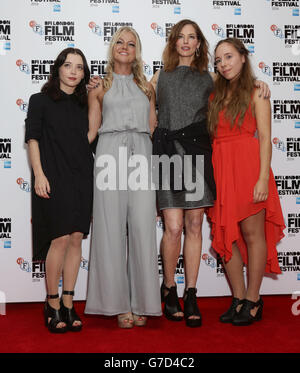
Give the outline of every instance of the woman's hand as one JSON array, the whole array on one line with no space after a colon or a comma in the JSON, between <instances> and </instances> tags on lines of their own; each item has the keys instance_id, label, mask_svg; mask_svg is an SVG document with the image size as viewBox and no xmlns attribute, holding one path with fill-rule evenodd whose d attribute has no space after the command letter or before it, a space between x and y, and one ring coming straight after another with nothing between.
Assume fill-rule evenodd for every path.
<instances>
[{"instance_id":1,"label":"woman's hand","mask_svg":"<svg viewBox=\"0 0 300 373\"><path fill-rule=\"evenodd\" d=\"M40 197L48 199L51 197L47 194L51 192L50 187L48 180L44 174L40 174L36 176L35 177L35 186L34 186L36 194Z\"/></svg>"},{"instance_id":2,"label":"woman's hand","mask_svg":"<svg viewBox=\"0 0 300 373\"><path fill-rule=\"evenodd\" d=\"M256 184L254 188L253 198L253 202L256 203L262 202L266 200L268 197L268 180L259 179Z\"/></svg>"},{"instance_id":3,"label":"woman's hand","mask_svg":"<svg viewBox=\"0 0 300 373\"><path fill-rule=\"evenodd\" d=\"M99 76L93 76L92 79L91 77L87 86L87 90L89 91L93 89L98 87L100 83L101 79Z\"/></svg>"},{"instance_id":4,"label":"woman's hand","mask_svg":"<svg viewBox=\"0 0 300 373\"><path fill-rule=\"evenodd\" d=\"M269 87L267 83L264 82L259 80L255 80L254 84L257 89L258 87L259 91L259 97L263 96L265 98L270 98L271 96L271 92Z\"/></svg>"}]
</instances>

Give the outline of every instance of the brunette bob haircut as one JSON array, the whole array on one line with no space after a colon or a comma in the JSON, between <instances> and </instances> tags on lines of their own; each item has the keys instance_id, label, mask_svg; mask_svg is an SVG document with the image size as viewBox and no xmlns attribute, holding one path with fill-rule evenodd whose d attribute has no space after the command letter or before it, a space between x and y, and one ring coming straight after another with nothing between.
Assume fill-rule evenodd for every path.
<instances>
[{"instance_id":1,"label":"brunette bob haircut","mask_svg":"<svg viewBox=\"0 0 300 373\"><path fill-rule=\"evenodd\" d=\"M87 94L86 85L89 81L90 77L90 71L85 57L83 53L80 49L74 48L67 48L60 52L60 53L57 57L52 68L50 76L48 82L42 87L41 91L51 97L55 101L59 101L62 97L62 93L60 89L59 68L63 65L67 58L68 54L77 54L81 56L83 61L84 77L76 87L74 94L78 100L81 105L87 105Z\"/></svg>"},{"instance_id":2,"label":"brunette bob haircut","mask_svg":"<svg viewBox=\"0 0 300 373\"><path fill-rule=\"evenodd\" d=\"M183 27L187 25L192 25L194 29L197 36L198 41L200 41L200 47L196 52L193 60L191 66L192 70L197 70L201 73L208 70L209 54L209 45L207 41L197 23L193 21L188 19L184 19L175 24L171 30L171 33L169 34L168 41L164 50L163 55L164 70L168 72L174 70L177 66L179 62L179 56L176 49L176 43L178 39L180 33Z\"/></svg>"}]
</instances>

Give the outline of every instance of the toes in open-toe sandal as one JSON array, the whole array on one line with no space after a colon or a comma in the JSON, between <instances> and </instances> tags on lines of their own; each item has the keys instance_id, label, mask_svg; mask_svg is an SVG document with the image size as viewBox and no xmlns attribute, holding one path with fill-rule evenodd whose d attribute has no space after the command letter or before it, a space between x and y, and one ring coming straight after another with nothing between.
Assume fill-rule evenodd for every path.
<instances>
[{"instance_id":1,"label":"toes in open-toe sandal","mask_svg":"<svg viewBox=\"0 0 300 373\"><path fill-rule=\"evenodd\" d=\"M63 320L66 324L68 329L69 330L74 332L81 331L82 327L82 322L75 310L74 305L70 308L66 307L63 302L63 298L61 298L61 308ZM70 295L74 296L74 291L63 291L63 295ZM81 323L80 324L74 325L74 321L75 323L76 321Z\"/></svg>"},{"instance_id":2,"label":"toes in open-toe sandal","mask_svg":"<svg viewBox=\"0 0 300 373\"><path fill-rule=\"evenodd\" d=\"M44 308L44 315L45 325L51 333L55 333L59 334L64 333L67 331L67 326L59 327L58 324L61 323L65 323L63 319L61 309L55 309L49 305L48 300L49 299L54 299L59 298L59 294L54 294L56 295L47 295L47 297Z\"/></svg>"},{"instance_id":3,"label":"toes in open-toe sandal","mask_svg":"<svg viewBox=\"0 0 300 373\"><path fill-rule=\"evenodd\" d=\"M147 317L145 316L133 314L134 325L137 326L145 326L147 322Z\"/></svg>"},{"instance_id":4,"label":"toes in open-toe sandal","mask_svg":"<svg viewBox=\"0 0 300 373\"><path fill-rule=\"evenodd\" d=\"M118 323L118 325L120 328L129 329L133 328L134 324L134 322L133 317L131 313L127 313L123 314L119 314L117 317Z\"/></svg>"},{"instance_id":5,"label":"toes in open-toe sandal","mask_svg":"<svg viewBox=\"0 0 300 373\"><path fill-rule=\"evenodd\" d=\"M165 286L164 281L161 286L161 298L163 302L164 300L164 307L163 312L165 316L168 320L175 321L181 321L183 320L183 316L178 316L174 314L181 312L183 312L178 298L176 284L173 286L169 288Z\"/></svg>"},{"instance_id":6,"label":"toes in open-toe sandal","mask_svg":"<svg viewBox=\"0 0 300 373\"><path fill-rule=\"evenodd\" d=\"M197 327L201 326L202 322L202 320L200 312L197 304L197 300L196 295L197 289L195 288L189 288L185 290L184 299L184 316L186 324L189 327ZM191 318L192 316L196 316L198 318Z\"/></svg>"}]
</instances>

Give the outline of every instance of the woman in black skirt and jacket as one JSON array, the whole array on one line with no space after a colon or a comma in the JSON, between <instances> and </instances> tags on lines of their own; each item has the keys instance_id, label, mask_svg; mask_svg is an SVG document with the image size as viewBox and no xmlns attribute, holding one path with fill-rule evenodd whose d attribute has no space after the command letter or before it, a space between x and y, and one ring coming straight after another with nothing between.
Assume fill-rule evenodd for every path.
<instances>
[{"instance_id":1,"label":"woman in black skirt and jacket","mask_svg":"<svg viewBox=\"0 0 300 373\"><path fill-rule=\"evenodd\" d=\"M55 62L49 81L43 86L41 93L33 94L30 98L26 124L25 140L28 144L29 156L32 168L32 223L33 249L33 260L46 260L46 269L47 297L44 310L45 322L50 332L62 333L68 330L77 331L81 330L82 323L74 308L72 301L81 258L81 247L83 235L89 234L92 208L93 188L93 158L88 137L88 117L86 84L89 80L90 72L84 55L79 49L67 48L60 53ZM60 301L58 290L59 281L63 274L63 294Z\"/></svg>"}]
</instances>

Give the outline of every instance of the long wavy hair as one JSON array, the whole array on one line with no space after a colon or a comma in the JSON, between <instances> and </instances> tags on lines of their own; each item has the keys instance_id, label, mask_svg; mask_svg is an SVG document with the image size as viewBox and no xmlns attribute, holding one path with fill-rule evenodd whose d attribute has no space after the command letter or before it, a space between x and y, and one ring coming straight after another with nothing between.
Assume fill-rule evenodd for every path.
<instances>
[{"instance_id":1,"label":"long wavy hair","mask_svg":"<svg viewBox=\"0 0 300 373\"><path fill-rule=\"evenodd\" d=\"M148 82L144 74L144 67L142 57L142 48L140 38L137 32L131 27L123 26L118 29L114 34L111 40L108 51L108 62L106 68L106 74L103 80L103 84L105 92L110 89L112 84L113 79L114 63L113 50L122 33L125 32L129 32L133 34L135 38L136 43L136 56L134 61L132 65L132 72L134 76L134 79L137 85L144 93L148 97L149 101L151 97L151 91L148 87Z\"/></svg>"},{"instance_id":2,"label":"long wavy hair","mask_svg":"<svg viewBox=\"0 0 300 373\"><path fill-rule=\"evenodd\" d=\"M200 47L196 52L193 60L190 67L194 70L197 70L201 73L208 70L209 54L209 45L200 28L197 23L189 19L185 19L180 21L172 27L171 31L169 35L167 43L164 50L163 55L164 70L169 72L174 70L178 65L179 61L179 57L178 53L176 49L176 43L178 39L180 33L183 27L187 25L192 25L194 29L197 36L198 41L200 41Z\"/></svg>"},{"instance_id":3,"label":"long wavy hair","mask_svg":"<svg viewBox=\"0 0 300 373\"><path fill-rule=\"evenodd\" d=\"M87 95L86 84L88 84L90 77L90 71L85 57L83 53L80 49L74 48L66 48L58 55L55 61L48 81L42 86L41 92L42 92L48 95L55 101L60 100L63 96L63 95L60 89L59 68L63 65L67 58L68 54L76 54L81 56L83 61L84 77L76 87L74 93L78 100L81 105L83 106L87 105Z\"/></svg>"},{"instance_id":4,"label":"long wavy hair","mask_svg":"<svg viewBox=\"0 0 300 373\"><path fill-rule=\"evenodd\" d=\"M219 72L217 75L214 91L214 96L209 106L208 119L208 128L211 135L215 136L218 122L219 114L225 107L225 100L226 102L226 118L230 120L231 128L236 124L240 127L251 102L254 86L255 77L252 70L249 58L249 52L241 40L234 38L228 38L218 42L215 48L214 53L221 44L226 43L230 44L237 50L239 54L245 58L242 69L234 84L234 89L229 98L228 94L232 87L229 80L225 79Z\"/></svg>"}]
</instances>

